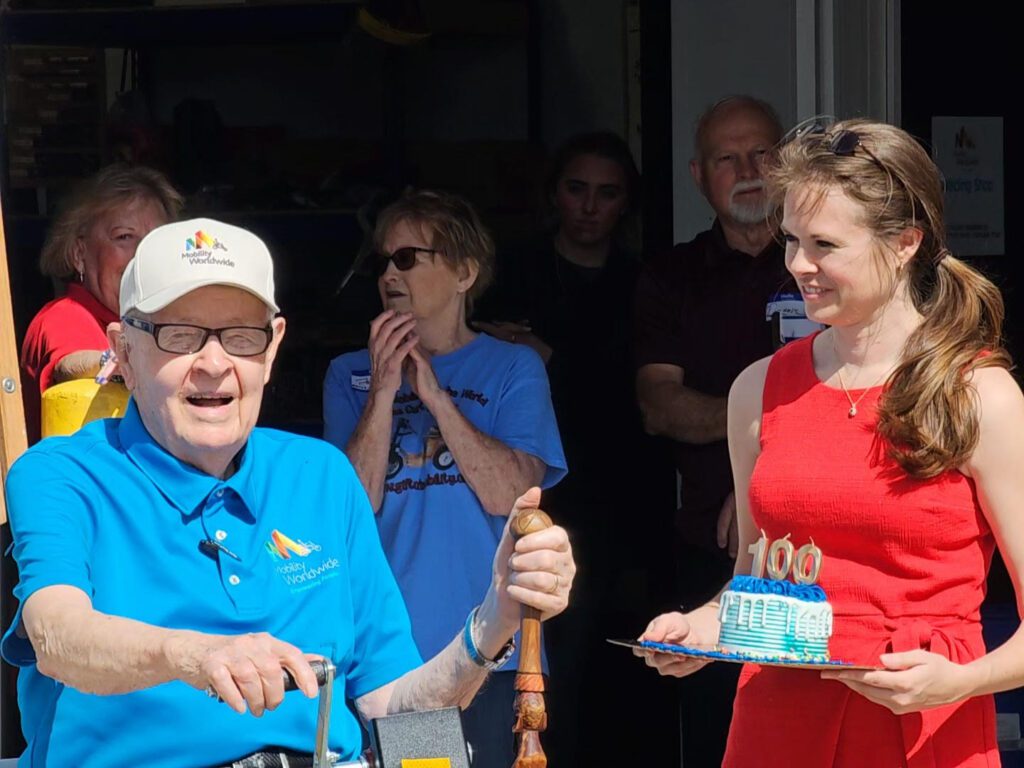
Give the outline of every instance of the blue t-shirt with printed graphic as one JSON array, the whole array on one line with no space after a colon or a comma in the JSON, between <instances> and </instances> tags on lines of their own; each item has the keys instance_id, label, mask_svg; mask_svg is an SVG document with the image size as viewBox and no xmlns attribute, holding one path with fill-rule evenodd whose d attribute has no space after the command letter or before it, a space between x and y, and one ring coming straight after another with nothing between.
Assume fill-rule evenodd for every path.
<instances>
[{"instance_id":1,"label":"blue t-shirt with printed graphic","mask_svg":"<svg viewBox=\"0 0 1024 768\"><path fill-rule=\"evenodd\" d=\"M178 460L152 439L131 400L124 418L93 422L70 437L50 437L30 449L11 467L6 489L19 576L15 594L22 604L37 591L56 584L81 588L97 611L162 627L232 635L264 631L299 648L331 659L337 668L335 704L330 725L330 748L349 761L359 754L362 741L359 722L337 697L358 698L400 677L420 663L401 596L381 549L366 494L345 456L320 440L255 428L231 477L223 481ZM295 691L264 717L242 716L180 680L120 695L91 695L39 673L33 648L18 629L21 609L3 639L3 658L19 667L18 692L27 747L19 767L143 765L154 768L226 764L271 745L311 753L316 734L317 702ZM216 540L224 549L216 556L199 542Z\"/></svg>"},{"instance_id":2,"label":"blue t-shirt with printed graphic","mask_svg":"<svg viewBox=\"0 0 1024 768\"><path fill-rule=\"evenodd\" d=\"M407 604L418 649L427 660L445 647L461 627L470 609L482 599L490 582L493 557L508 517L489 515L463 477L438 428L437 421L404 381L394 400L389 459L382 506L376 517L383 547ZM565 475L566 466L543 362L533 350L482 334L454 352L432 358L431 364L440 386L446 389L461 413L481 432L541 460L546 466L542 487L551 487ZM343 355L332 361L324 385L325 438L343 449L354 431L368 399L371 361L367 350Z\"/></svg>"}]
</instances>

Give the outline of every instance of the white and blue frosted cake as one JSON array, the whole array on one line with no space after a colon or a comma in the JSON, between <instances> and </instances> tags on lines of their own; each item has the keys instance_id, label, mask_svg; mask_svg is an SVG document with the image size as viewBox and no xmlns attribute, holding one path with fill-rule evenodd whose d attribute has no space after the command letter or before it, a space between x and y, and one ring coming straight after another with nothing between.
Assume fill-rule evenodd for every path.
<instances>
[{"instance_id":1,"label":"white and blue frosted cake","mask_svg":"<svg viewBox=\"0 0 1024 768\"><path fill-rule=\"evenodd\" d=\"M719 649L725 652L737 653L767 660L829 661L828 640L832 633L833 615L824 590L815 584L796 584L787 580L758 578L751 576L736 576L722 595L719 612L720 625Z\"/></svg>"}]
</instances>

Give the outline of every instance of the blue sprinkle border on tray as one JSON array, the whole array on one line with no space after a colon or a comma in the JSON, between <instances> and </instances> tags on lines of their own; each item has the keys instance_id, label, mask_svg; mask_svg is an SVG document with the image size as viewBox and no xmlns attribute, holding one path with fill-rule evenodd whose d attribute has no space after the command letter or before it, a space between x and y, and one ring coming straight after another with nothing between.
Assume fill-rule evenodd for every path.
<instances>
[{"instance_id":1,"label":"blue sprinkle border on tray","mask_svg":"<svg viewBox=\"0 0 1024 768\"><path fill-rule=\"evenodd\" d=\"M692 647L675 645L650 641L642 641L638 644L646 648L668 652L683 652L690 656L715 660L741 660L753 663L771 662L772 664L791 665L805 665L845 667L852 663L838 660L802 659L790 659L760 656L741 652L726 652L700 649Z\"/></svg>"}]
</instances>

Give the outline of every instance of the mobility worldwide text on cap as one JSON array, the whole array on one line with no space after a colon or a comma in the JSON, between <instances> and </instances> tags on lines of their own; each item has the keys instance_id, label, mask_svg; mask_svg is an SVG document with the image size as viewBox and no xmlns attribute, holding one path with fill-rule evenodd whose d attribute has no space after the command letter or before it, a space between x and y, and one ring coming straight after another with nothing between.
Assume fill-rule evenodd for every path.
<instances>
[{"instance_id":1,"label":"mobility worldwide text on cap","mask_svg":"<svg viewBox=\"0 0 1024 768\"><path fill-rule=\"evenodd\" d=\"M268 249L261 239L245 229L209 219L194 219L159 226L142 239L122 278L120 289L120 314L135 309L147 313L156 312L188 293L204 286L223 285L238 287L256 296L275 312L280 311L274 300L273 263Z\"/></svg>"}]
</instances>

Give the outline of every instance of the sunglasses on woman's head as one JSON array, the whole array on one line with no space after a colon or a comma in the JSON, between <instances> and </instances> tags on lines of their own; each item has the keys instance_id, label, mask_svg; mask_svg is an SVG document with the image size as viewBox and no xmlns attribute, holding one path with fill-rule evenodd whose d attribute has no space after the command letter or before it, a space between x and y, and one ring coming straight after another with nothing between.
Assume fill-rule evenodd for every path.
<instances>
[{"instance_id":1,"label":"sunglasses on woman's head","mask_svg":"<svg viewBox=\"0 0 1024 768\"><path fill-rule=\"evenodd\" d=\"M798 140L813 136L820 136L834 156L851 157L856 154L856 150L860 148L869 159L888 173L888 169L863 143L859 134L852 130L844 129L829 135L835 121L834 117L827 115L823 115L810 118L799 123L786 133L778 146L783 146L791 141Z\"/></svg>"},{"instance_id":2,"label":"sunglasses on woman's head","mask_svg":"<svg viewBox=\"0 0 1024 768\"><path fill-rule=\"evenodd\" d=\"M829 141L828 144L830 151L837 156L848 157L854 156L857 149L859 148L877 165L888 172L885 165L862 143L860 135L851 130L841 130L834 134Z\"/></svg>"},{"instance_id":3,"label":"sunglasses on woman's head","mask_svg":"<svg viewBox=\"0 0 1024 768\"><path fill-rule=\"evenodd\" d=\"M397 270L402 271L409 271L417 262L416 257L418 252L433 254L440 253L435 249L411 246L407 246L398 249L389 255L381 253L375 253L373 261L377 274L383 274L386 270L389 262L393 262Z\"/></svg>"},{"instance_id":4,"label":"sunglasses on woman's head","mask_svg":"<svg viewBox=\"0 0 1024 768\"><path fill-rule=\"evenodd\" d=\"M831 153L839 157L856 157L858 148L864 153L860 157L869 161L886 174L890 188L890 197L896 184L902 186L911 201L916 215L919 206L918 199L905 181L892 170L869 149L863 142L860 135L855 130L845 129L832 132L835 119L826 115L811 118L802 122L786 133L779 145L780 147L792 141L805 139L809 137L819 137Z\"/></svg>"}]
</instances>

